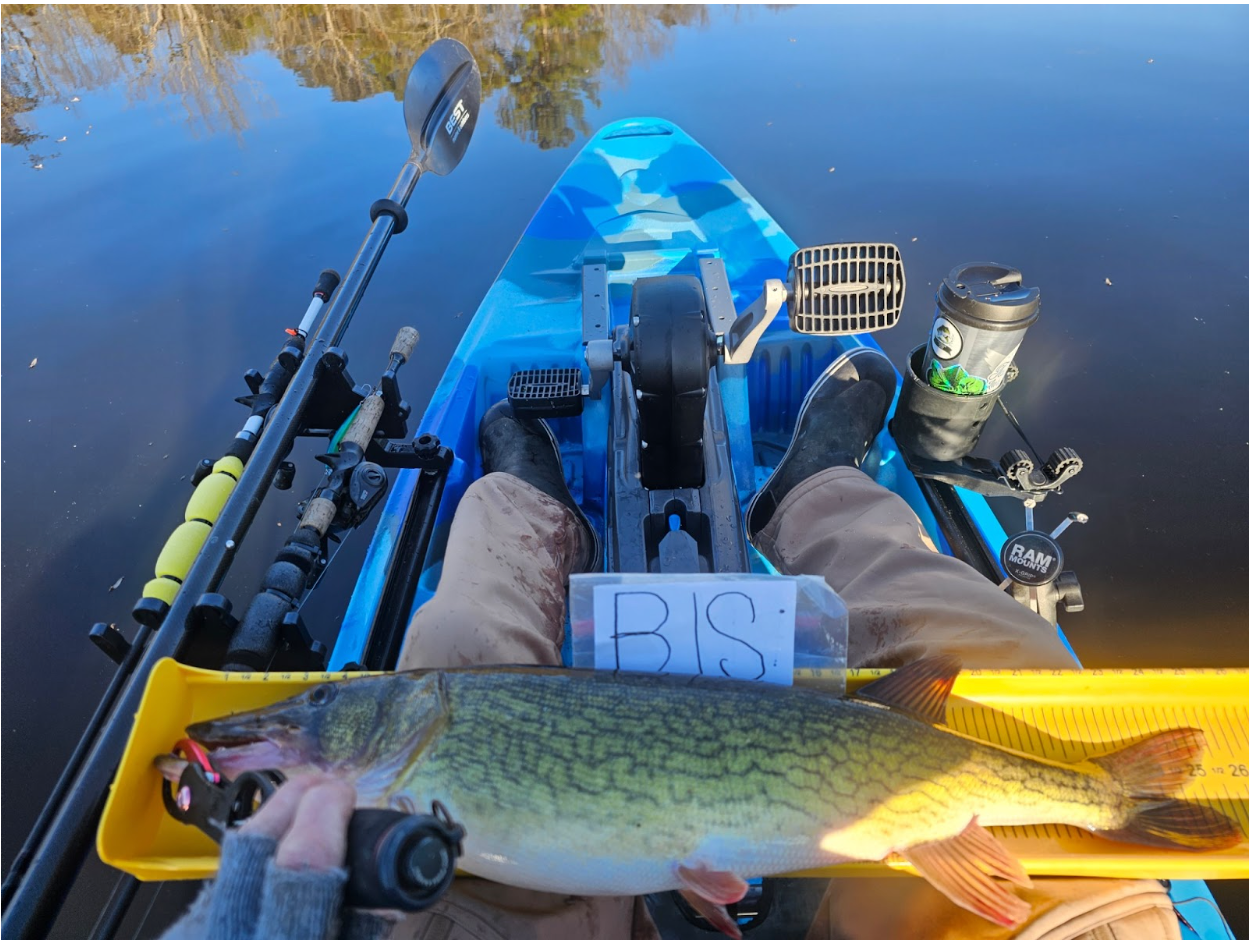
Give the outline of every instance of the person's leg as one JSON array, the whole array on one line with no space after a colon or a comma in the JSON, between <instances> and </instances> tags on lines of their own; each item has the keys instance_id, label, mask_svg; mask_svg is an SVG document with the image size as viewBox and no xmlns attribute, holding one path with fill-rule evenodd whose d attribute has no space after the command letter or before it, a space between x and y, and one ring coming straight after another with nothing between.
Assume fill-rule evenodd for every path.
<instances>
[{"instance_id":1,"label":"person's leg","mask_svg":"<svg viewBox=\"0 0 1252 940\"><path fill-rule=\"evenodd\" d=\"M434 596L412 617L399 658L397 669L435 668L509 664L560 666L568 576L596 564L595 539L566 489L556 446L540 423L518 421L498 405L486 414L479 436L486 475L472 483L458 505L450 532L439 585ZM391 940L563 940L574 937L598 940L651 940L657 936L641 899L629 897L580 897L539 892L478 880L456 880L451 890L432 908L406 917L392 929Z\"/></svg>"},{"instance_id":2,"label":"person's leg","mask_svg":"<svg viewBox=\"0 0 1252 940\"><path fill-rule=\"evenodd\" d=\"M903 499L876 483L858 469L870 443L882 428L895 388L895 371L884 355L862 347L836 361L817 381L802 405L791 447L748 510L748 529L754 545L783 573L821 575L849 608L849 664L853 666L898 666L933 652L956 654L966 667L1062 668L1075 666L1055 628L959 560L936 552L915 514Z\"/></svg>"},{"instance_id":3,"label":"person's leg","mask_svg":"<svg viewBox=\"0 0 1252 940\"><path fill-rule=\"evenodd\" d=\"M582 534L570 510L525 481L509 474L495 471L473 482L460 501L451 527L439 585L433 597L417 611L410 624L398 660L397 669L456 667L490 664L560 665L566 583L576 556L580 553Z\"/></svg>"},{"instance_id":4,"label":"person's leg","mask_svg":"<svg viewBox=\"0 0 1252 940\"><path fill-rule=\"evenodd\" d=\"M956 654L966 668L1074 668L1076 664L1054 627L963 562L936 552L915 514L905 501L853 467L835 467L808 478L787 495L766 527L757 535L756 544L780 571L791 574L821 574L844 601L849 611L849 664L857 667L899 666L931 653Z\"/></svg>"},{"instance_id":5,"label":"person's leg","mask_svg":"<svg viewBox=\"0 0 1252 940\"><path fill-rule=\"evenodd\" d=\"M822 575L849 607L849 663L854 666L898 666L930 653L953 653L969 667L1074 667L1054 628L959 560L937 553L915 514L901 498L880 486L858 469L871 441L881 429L894 391L894 369L882 355L861 349L826 372L805 399L791 448L749 509L748 528L753 542L782 573ZM904 936L920 940L1029 940L1177 940L1178 930L1169 899L1158 883L1087 879L1039 879L1021 895L1033 905L1030 919L1018 928L1004 929L961 909L920 878L833 879L806 940L894 940Z\"/></svg>"}]
</instances>

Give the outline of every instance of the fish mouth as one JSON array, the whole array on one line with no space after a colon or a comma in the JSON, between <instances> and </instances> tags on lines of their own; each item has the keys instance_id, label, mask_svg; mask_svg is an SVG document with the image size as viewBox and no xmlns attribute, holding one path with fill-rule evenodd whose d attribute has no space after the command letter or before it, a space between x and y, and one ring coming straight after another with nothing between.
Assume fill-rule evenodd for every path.
<instances>
[{"instance_id":1,"label":"fish mouth","mask_svg":"<svg viewBox=\"0 0 1252 940\"><path fill-rule=\"evenodd\" d=\"M291 723L262 714L231 716L196 723L187 727L187 736L205 747L215 768L229 778L250 770L283 770L310 764L312 752L311 742L305 729Z\"/></svg>"}]
</instances>

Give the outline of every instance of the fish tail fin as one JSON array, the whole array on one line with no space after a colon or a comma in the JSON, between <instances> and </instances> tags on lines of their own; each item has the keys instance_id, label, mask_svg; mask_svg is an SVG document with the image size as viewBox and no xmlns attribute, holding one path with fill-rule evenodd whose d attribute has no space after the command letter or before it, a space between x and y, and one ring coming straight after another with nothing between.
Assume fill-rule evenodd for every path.
<instances>
[{"instance_id":1,"label":"fish tail fin","mask_svg":"<svg viewBox=\"0 0 1252 940\"><path fill-rule=\"evenodd\" d=\"M1160 799L1172 797L1185 786L1193 764L1197 762L1205 750L1204 732L1191 728L1179 728L1160 732L1148 738L1109 754L1092 760L1116 780L1125 796L1132 799Z\"/></svg>"},{"instance_id":2,"label":"fish tail fin","mask_svg":"<svg viewBox=\"0 0 1252 940\"><path fill-rule=\"evenodd\" d=\"M1205 740L1202 732L1191 727L1164 731L1117 751L1093 760L1114 778L1127 801L1126 816L1121 827L1099 831L1100 835L1119 841L1196 850L1210 850L1234 846L1245 839L1243 832L1229 817L1205 805L1171 798L1184 788L1193 767L1205 752Z\"/></svg>"},{"instance_id":3,"label":"fish tail fin","mask_svg":"<svg viewBox=\"0 0 1252 940\"><path fill-rule=\"evenodd\" d=\"M1130 817L1121 828L1099 831L1100 835L1117 841L1202 851L1232 847L1244 841L1245 837L1239 826L1227 816L1205 805L1176 799L1158 801L1143 801L1132 807Z\"/></svg>"}]
</instances>

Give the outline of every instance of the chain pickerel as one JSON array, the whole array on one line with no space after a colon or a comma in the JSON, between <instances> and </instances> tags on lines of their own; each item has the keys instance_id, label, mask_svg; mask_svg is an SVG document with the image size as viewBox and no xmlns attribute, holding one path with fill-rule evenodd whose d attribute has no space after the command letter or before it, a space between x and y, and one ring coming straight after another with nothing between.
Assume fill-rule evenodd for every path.
<instances>
[{"instance_id":1,"label":"chain pickerel","mask_svg":"<svg viewBox=\"0 0 1252 940\"><path fill-rule=\"evenodd\" d=\"M744 880L852 860L878 860L895 851L952 901L1006 927L1025 920L1030 907L1003 884L1030 885L1024 870L983 826L1066 823L1113 839L1199 850L1231 846L1244 838L1236 823L1207 807L1174 799L1205 744L1199 730L1173 729L1075 766L1046 762L984 744L936 726L960 665L946 656L913 663L864 688L856 699L748 682L514 667L399 673L324 684L270 708L192 725L187 733L211 748L218 768L230 776L247 769L324 770L353 781L360 805L415 810L438 799L466 829L462 870L516 886L570 894L631 895L677 889L726 934L739 933L723 906L741 899L747 887Z\"/></svg>"}]
</instances>

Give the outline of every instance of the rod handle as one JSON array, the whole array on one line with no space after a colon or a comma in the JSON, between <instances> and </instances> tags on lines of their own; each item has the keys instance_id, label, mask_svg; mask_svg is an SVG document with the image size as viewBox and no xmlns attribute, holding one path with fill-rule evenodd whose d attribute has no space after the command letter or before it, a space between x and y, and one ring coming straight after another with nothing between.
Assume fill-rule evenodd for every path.
<instances>
[{"instance_id":1,"label":"rod handle","mask_svg":"<svg viewBox=\"0 0 1252 940\"><path fill-rule=\"evenodd\" d=\"M333 269L328 268L323 270L320 274L317 282L313 291L313 295L319 297L324 301L328 300L340 282L340 276L338 272Z\"/></svg>"},{"instance_id":2,"label":"rod handle","mask_svg":"<svg viewBox=\"0 0 1252 940\"><path fill-rule=\"evenodd\" d=\"M391 356L400 356L405 362L410 357L419 339L419 333L415 328L406 326L399 329L391 350Z\"/></svg>"},{"instance_id":3,"label":"rod handle","mask_svg":"<svg viewBox=\"0 0 1252 940\"><path fill-rule=\"evenodd\" d=\"M363 451L368 447L383 413L385 404L384 399L378 395L371 395L362 402L352 423L341 440L341 446L346 443L355 443Z\"/></svg>"},{"instance_id":4,"label":"rod handle","mask_svg":"<svg viewBox=\"0 0 1252 940\"><path fill-rule=\"evenodd\" d=\"M308 504L299 524L301 528L311 528L321 536L325 536L337 513L335 503L331 500L324 497L314 497Z\"/></svg>"}]
</instances>

